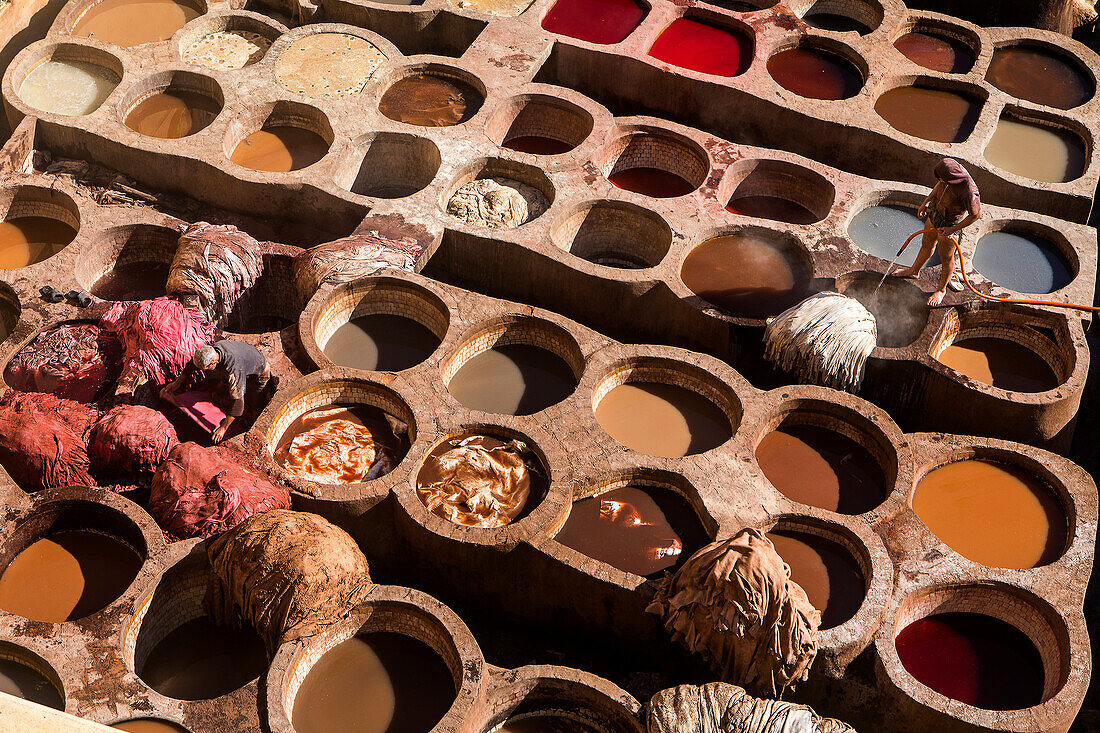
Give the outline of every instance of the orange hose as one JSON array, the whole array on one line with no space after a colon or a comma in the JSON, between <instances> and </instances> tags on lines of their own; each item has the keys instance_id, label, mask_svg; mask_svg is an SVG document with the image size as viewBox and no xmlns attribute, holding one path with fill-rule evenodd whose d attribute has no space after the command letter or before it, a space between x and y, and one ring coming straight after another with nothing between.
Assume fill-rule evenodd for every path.
<instances>
[{"instance_id":1,"label":"orange hose","mask_svg":"<svg viewBox=\"0 0 1100 733\"><path fill-rule=\"evenodd\" d=\"M965 261L959 243L955 238L948 237L954 247L959 259L961 275L965 284L970 291L981 298L992 301L1014 304L1046 306L1093 312L1100 312L1100 307L1062 303L1040 300L1005 298L982 293L975 289L967 277ZM933 228L927 228L916 232L906 239L899 253L905 249L913 239L926 233L939 230Z\"/></svg>"}]
</instances>

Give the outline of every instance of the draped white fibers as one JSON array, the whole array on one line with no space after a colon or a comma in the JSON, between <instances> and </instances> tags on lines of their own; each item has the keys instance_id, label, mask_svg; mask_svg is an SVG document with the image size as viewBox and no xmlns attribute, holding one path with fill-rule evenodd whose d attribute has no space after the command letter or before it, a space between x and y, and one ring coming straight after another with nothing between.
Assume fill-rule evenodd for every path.
<instances>
[{"instance_id":1,"label":"draped white fibers","mask_svg":"<svg viewBox=\"0 0 1100 733\"><path fill-rule=\"evenodd\" d=\"M857 390L862 382L866 360L877 344L877 330L875 318L859 301L835 292L821 292L790 308L768 321L765 333L765 357L801 381L852 391Z\"/></svg>"}]
</instances>

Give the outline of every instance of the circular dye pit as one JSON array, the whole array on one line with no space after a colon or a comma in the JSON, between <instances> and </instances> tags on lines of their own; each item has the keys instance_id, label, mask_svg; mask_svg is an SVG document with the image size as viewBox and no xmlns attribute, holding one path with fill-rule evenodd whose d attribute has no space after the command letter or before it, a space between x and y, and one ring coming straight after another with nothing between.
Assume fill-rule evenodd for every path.
<instances>
[{"instance_id":1,"label":"circular dye pit","mask_svg":"<svg viewBox=\"0 0 1100 733\"><path fill-rule=\"evenodd\" d=\"M554 155L563 154L572 150L576 147L574 144L551 137L536 135L522 135L508 138L502 143L503 147L516 151L538 155Z\"/></svg>"},{"instance_id":2,"label":"circular dye pit","mask_svg":"<svg viewBox=\"0 0 1100 733\"><path fill-rule=\"evenodd\" d=\"M345 96L359 93L367 82L386 61L386 57L372 44L364 39L347 34L335 33L316 33L294 40L279 56L275 65L275 78L284 89L316 98Z\"/></svg>"},{"instance_id":3,"label":"circular dye pit","mask_svg":"<svg viewBox=\"0 0 1100 733\"><path fill-rule=\"evenodd\" d=\"M585 140L592 131L594 122L591 114L582 108L562 100L542 95L531 95L512 102L506 109L506 113L490 123L488 131L493 140L499 141L502 146L512 150L538 155L559 155L573 150ZM506 123L508 128L500 133Z\"/></svg>"},{"instance_id":4,"label":"circular dye pit","mask_svg":"<svg viewBox=\"0 0 1100 733\"><path fill-rule=\"evenodd\" d=\"M11 269L29 266L47 259L58 253L74 239L77 232L72 226L59 220L41 216L23 216L0 221L0 269Z\"/></svg>"},{"instance_id":5,"label":"circular dye pit","mask_svg":"<svg viewBox=\"0 0 1100 733\"><path fill-rule=\"evenodd\" d=\"M902 245L909 236L925 228L925 223L915 215L915 210L907 207L883 204L862 209L849 223L847 231L854 244L862 251L888 261L892 260ZM896 261L897 266L912 266L919 251L921 242L919 238L913 240ZM940 264L938 253L934 252L927 265L932 266Z\"/></svg>"},{"instance_id":6,"label":"circular dye pit","mask_svg":"<svg viewBox=\"0 0 1100 733\"><path fill-rule=\"evenodd\" d=\"M181 51L181 59L187 63L212 69L233 70L243 68L259 61L267 51L272 43L270 39L258 33L242 30L225 30L207 34L196 40Z\"/></svg>"},{"instance_id":7,"label":"circular dye pit","mask_svg":"<svg viewBox=\"0 0 1100 733\"><path fill-rule=\"evenodd\" d=\"M1014 232L1000 231L985 235L979 240L972 263L975 269L983 276L999 285L1019 292L1040 294L1051 293L1064 287L1072 281L1073 275L1070 265L1054 244L1037 236Z\"/></svg>"},{"instance_id":8,"label":"circular dye pit","mask_svg":"<svg viewBox=\"0 0 1100 733\"><path fill-rule=\"evenodd\" d=\"M497 345L472 357L457 370L447 384L448 391L461 403L471 409L501 414L524 415L535 413L559 402L572 394L577 384L577 378L567 362L552 352L538 347L524 344Z\"/></svg>"},{"instance_id":9,"label":"circular dye pit","mask_svg":"<svg viewBox=\"0 0 1100 733\"><path fill-rule=\"evenodd\" d=\"M184 700L212 699L233 691L256 679L267 669L268 661L263 641L250 627L232 628L217 625L206 615L189 620L175 628L153 647L137 674L148 686L167 697Z\"/></svg>"},{"instance_id":10,"label":"circular dye pit","mask_svg":"<svg viewBox=\"0 0 1100 733\"><path fill-rule=\"evenodd\" d=\"M641 22L647 13L647 8L635 0L557 0L543 19L541 24L544 29L550 32L597 44L613 44L624 40Z\"/></svg>"},{"instance_id":11,"label":"circular dye pit","mask_svg":"<svg viewBox=\"0 0 1100 733\"><path fill-rule=\"evenodd\" d=\"M375 479L393 470L407 454L410 444L407 424L372 405L329 405L305 413L292 422L284 432L274 453L275 460L283 467L300 478L322 484L337 485L358 483Z\"/></svg>"},{"instance_id":12,"label":"circular dye pit","mask_svg":"<svg viewBox=\"0 0 1100 733\"><path fill-rule=\"evenodd\" d=\"M458 187L450 197L447 204L447 213L470 225L491 228L516 228L542 215L550 207L550 200L541 190L524 182L504 177L494 176L471 180Z\"/></svg>"},{"instance_id":13,"label":"circular dye pit","mask_svg":"<svg viewBox=\"0 0 1100 733\"><path fill-rule=\"evenodd\" d=\"M977 337L964 339L951 344L936 357L938 361L960 373L977 381L1006 390L1035 393L1047 391L1058 386L1060 381L1048 363L1040 356L1023 345L1005 339Z\"/></svg>"},{"instance_id":14,"label":"circular dye pit","mask_svg":"<svg viewBox=\"0 0 1100 733\"><path fill-rule=\"evenodd\" d=\"M796 245L764 232L743 231L735 234L717 237L703 242L689 253L681 269L681 277L685 285L697 295L731 315L758 318L774 315L799 302L803 297L812 278L810 267Z\"/></svg>"},{"instance_id":15,"label":"circular dye pit","mask_svg":"<svg viewBox=\"0 0 1100 733\"><path fill-rule=\"evenodd\" d=\"M973 51L969 45L958 39L925 30L926 31L912 31L901 36L894 42L894 46L911 61L925 68L940 72L962 74L970 71L976 59Z\"/></svg>"},{"instance_id":16,"label":"circular dye pit","mask_svg":"<svg viewBox=\"0 0 1100 733\"><path fill-rule=\"evenodd\" d=\"M108 301L148 300L165 295L170 264L161 262L136 262L117 266L106 273L93 284L89 292L96 297Z\"/></svg>"},{"instance_id":17,"label":"circular dye pit","mask_svg":"<svg viewBox=\"0 0 1100 733\"><path fill-rule=\"evenodd\" d=\"M58 710L64 710L65 706L64 699L58 690L48 678L33 668L8 658L0 658L0 692Z\"/></svg>"},{"instance_id":18,"label":"circular dye pit","mask_svg":"<svg viewBox=\"0 0 1100 733\"><path fill-rule=\"evenodd\" d=\"M793 501L845 514L859 514L870 510L882 503L888 493L887 480L877 460L858 442L835 431L813 425L791 423L787 420L760 441L755 452L761 470L774 487Z\"/></svg>"},{"instance_id":19,"label":"circular dye pit","mask_svg":"<svg viewBox=\"0 0 1100 733\"><path fill-rule=\"evenodd\" d=\"M733 430L727 415L709 400L693 391L680 386L651 382L632 382L617 386L604 395L596 407L595 416L602 428L613 438L627 447L649 455L668 457L680 457L704 452L722 445L731 437Z\"/></svg>"},{"instance_id":20,"label":"circular dye pit","mask_svg":"<svg viewBox=\"0 0 1100 733\"><path fill-rule=\"evenodd\" d=\"M1030 707L1041 702L1044 685L1042 660L1032 641L1013 625L984 614L956 612L937 614L916 620L904 628L894 641L903 666L917 680L939 693L969 705L991 710L1012 710Z\"/></svg>"},{"instance_id":21,"label":"circular dye pit","mask_svg":"<svg viewBox=\"0 0 1100 733\"><path fill-rule=\"evenodd\" d=\"M400 371L421 363L437 349L441 341L433 331L416 321L404 317L386 314L374 314L351 319L336 329L323 348L324 354L337 365L371 371Z\"/></svg>"},{"instance_id":22,"label":"circular dye pit","mask_svg":"<svg viewBox=\"0 0 1100 733\"><path fill-rule=\"evenodd\" d=\"M128 733L190 733L187 729L173 722L157 719L147 718L143 718L116 723L110 726L113 729L125 731Z\"/></svg>"},{"instance_id":23,"label":"circular dye pit","mask_svg":"<svg viewBox=\"0 0 1100 733\"><path fill-rule=\"evenodd\" d=\"M119 77L108 69L92 63L77 61L48 60L38 65L25 77L18 90L18 96L28 105L43 112L72 116L86 115L96 110L118 85Z\"/></svg>"},{"instance_id":24,"label":"circular dye pit","mask_svg":"<svg viewBox=\"0 0 1100 733\"><path fill-rule=\"evenodd\" d=\"M1066 130L1002 117L984 152L985 158L992 164L1002 169L1034 180L1057 183L1075 180L1083 174L1085 166L1085 150L1083 142L1079 136Z\"/></svg>"},{"instance_id":25,"label":"circular dye pit","mask_svg":"<svg viewBox=\"0 0 1100 733\"><path fill-rule=\"evenodd\" d=\"M549 712L540 712L536 713L514 715L497 728L493 729L492 733L601 733L598 729L580 720L561 713Z\"/></svg>"},{"instance_id":26,"label":"circular dye pit","mask_svg":"<svg viewBox=\"0 0 1100 733\"><path fill-rule=\"evenodd\" d=\"M302 682L294 699L292 719L295 733L429 733L441 719L457 698L453 678L442 658L426 644L403 634L384 632L372 632L353 637L333 647L314 664Z\"/></svg>"},{"instance_id":27,"label":"circular dye pit","mask_svg":"<svg viewBox=\"0 0 1100 733\"><path fill-rule=\"evenodd\" d=\"M949 91L912 86L893 89L880 96L875 105L875 111L893 127L903 133L928 140L947 143L962 142L970 136L981 111L982 104L964 95Z\"/></svg>"},{"instance_id":28,"label":"circular dye pit","mask_svg":"<svg viewBox=\"0 0 1100 733\"><path fill-rule=\"evenodd\" d=\"M954 462L933 470L918 483L912 498L913 509L921 520L936 536L964 557L986 566L1023 569L1049 564L1062 555L1067 541L1067 519L1061 503L1050 488L1031 473L1017 466L975 459Z\"/></svg>"},{"instance_id":29,"label":"circular dye pit","mask_svg":"<svg viewBox=\"0 0 1100 733\"><path fill-rule=\"evenodd\" d=\"M686 18L679 18L672 22L658 37L648 52L650 56L678 67L713 75L733 77L746 72L752 62L753 52L752 41L744 34Z\"/></svg>"},{"instance_id":30,"label":"circular dye pit","mask_svg":"<svg viewBox=\"0 0 1100 733\"><path fill-rule=\"evenodd\" d=\"M786 529L774 529L767 534L781 558L789 566L791 579L805 591L812 606L822 613L820 629L829 629L845 623L857 613L865 596L866 583L859 564L849 551L838 543L815 534Z\"/></svg>"},{"instance_id":31,"label":"circular dye pit","mask_svg":"<svg viewBox=\"0 0 1100 733\"><path fill-rule=\"evenodd\" d=\"M614 185L619 188L655 198L669 198L687 195L695 190L696 186L675 172L653 167L638 166L614 171L607 176L608 180Z\"/></svg>"},{"instance_id":32,"label":"circular dye pit","mask_svg":"<svg viewBox=\"0 0 1100 733\"><path fill-rule=\"evenodd\" d=\"M608 181L618 188L655 198L669 198L683 196L691 193L705 182L709 166L705 153L692 143L667 136L642 132L620 138L613 143L607 157L609 162L604 170Z\"/></svg>"},{"instance_id":33,"label":"circular dye pit","mask_svg":"<svg viewBox=\"0 0 1100 733\"><path fill-rule=\"evenodd\" d=\"M103 0L93 5L81 15L71 31L74 36L87 37L124 47L131 47L143 44L167 40L187 23L202 14L201 10L188 3L171 0Z\"/></svg>"},{"instance_id":34,"label":"circular dye pit","mask_svg":"<svg viewBox=\"0 0 1100 733\"><path fill-rule=\"evenodd\" d=\"M482 106L484 96L471 85L461 80L428 73L421 73L403 78L390 86L382 96L379 103L379 111L389 119L412 125L432 127L454 126L472 118Z\"/></svg>"},{"instance_id":35,"label":"circular dye pit","mask_svg":"<svg viewBox=\"0 0 1100 733\"><path fill-rule=\"evenodd\" d=\"M640 485L628 485L573 502L567 521L555 538L560 543L590 557L629 573L642 576L650 576L674 568L710 541L696 514L686 499L670 490Z\"/></svg>"},{"instance_id":36,"label":"circular dye pit","mask_svg":"<svg viewBox=\"0 0 1100 733\"><path fill-rule=\"evenodd\" d=\"M1077 107L1090 99L1094 92L1093 84L1079 67L1062 55L1036 47L1017 46L1001 48L995 51L985 78L995 86L1013 96L1040 104L1063 109Z\"/></svg>"},{"instance_id":37,"label":"circular dye pit","mask_svg":"<svg viewBox=\"0 0 1100 733\"><path fill-rule=\"evenodd\" d=\"M551 232L551 238L557 246L587 261L609 267L636 269L655 266L663 260L671 245L672 233L667 223L656 213L625 202L609 201L597 201L584 204L570 212Z\"/></svg>"},{"instance_id":38,"label":"circular dye pit","mask_svg":"<svg viewBox=\"0 0 1100 733\"><path fill-rule=\"evenodd\" d=\"M124 124L132 130L147 136L169 139L181 138L197 133L210 125L221 111L221 103L205 94L181 89L170 88L147 96L131 108L125 117Z\"/></svg>"},{"instance_id":39,"label":"circular dye pit","mask_svg":"<svg viewBox=\"0 0 1100 733\"><path fill-rule=\"evenodd\" d=\"M872 29L862 22L847 15L823 11L816 11L812 10L804 15L801 19L808 25L817 29L836 32L856 32L862 35L870 33Z\"/></svg>"},{"instance_id":40,"label":"circular dye pit","mask_svg":"<svg viewBox=\"0 0 1100 733\"><path fill-rule=\"evenodd\" d=\"M887 277L884 281L879 273L861 273L856 275L843 291L844 295L854 298L864 305L875 318L877 329L877 345L886 348L902 348L914 342L921 336L929 320L929 310L926 305L927 295L912 280Z\"/></svg>"},{"instance_id":41,"label":"circular dye pit","mask_svg":"<svg viewBox=\"0 0 1100 733\"><path fill-rule=\"evenodd\" d=\"M855 66L838 55L814 48L795 47L782 51L769 58L767 68L773 79L784 88L806 98L829 100L842 100L855 96L863 87L863 77Z\"/></svg>"},{"instance_id":42,"label":"circular dye pit","mask_svg":"<svg viewBox=\"0 0 1100 733\"><path fill-rule=\"evenodd\" d=\"M739 195L735 192L734 196L729 199L725 208L732 213L744 216L804 225L817 222L823 218L800 203L777 195Z\"/></svg>"},{"instance_id":43,"label":"circular dye pit","mask_svg":"<svg viewBox=\"0 0 1100 733\"><path fill-rule=\"evenodd\" d=\"M60 622L82 618L100 610L117 599L135 578L143 563L142 557L122 539L100 532L79 530L69 530L56 533L32 543L15 557L0 576L0 609L37 621Z\"/></svg>"},{"instance_id":44,"label":"circular dye pit","mask_svg":"<svg viewBox=\"0 0 1100 733\"><path fill-rule=\"evenodd\" d=\"M291 172L307 167L317 162L327 154L330 144L317 133L301 128L283 125L272 125L253 132L238 143L231 156L231 161L243 167L259 171L274 172Z\"/></svg>"}]
</instances>

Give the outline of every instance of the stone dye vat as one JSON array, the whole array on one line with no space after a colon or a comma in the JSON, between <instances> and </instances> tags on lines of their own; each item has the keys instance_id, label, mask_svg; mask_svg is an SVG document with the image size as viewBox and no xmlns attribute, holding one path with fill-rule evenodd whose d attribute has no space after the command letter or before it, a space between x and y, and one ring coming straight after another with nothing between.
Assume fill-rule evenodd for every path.
<instances>
[{"instance_id":1,"label":"stone dye vat","mask_svg":"<svg viewBox=\"0 0 1100 733\"><path fill-rule=\"evenodd\" d=\"M174 723L167 721L149 718L119 722L111 726L112 728L130 733L189 733L186 729Z\"/></svg>"},{"instance_id":2,"label":"stone dye vat","mask_svg":"<svg viewBox=\"0 0 1100 733\"><path fill-rule=\"evenodd\" d=\"M412 367L424 361L439 346L439 339L432 331L415 321L399 316L384 314L376 314L355 318L343 324L329 337L324 353L336 364L363 370L398 371Z\"/></svg>"},{"instance_id":3,"label":"stone dye vat","mask_svg":"<svg viewBox=\"0 0 1100 733\"><path fill-rule=\"evenodd\" d=\"M880 96L875 105L875 111L893 127L903 133L930 141L949 143L964 142L974 129L982 106L970 96L947 90L917 86L894 88Z\"/></svg>"},{"instance_id":4,"label":"stone dye vat","mask_svg":"<svg viewBox=\"0 0 1100 733\"><path fill-rule=\"evenodd\" d=\"M752 48L744 34L689 19L681 18L676 20L661 33L648 52L650 56L682 68L709 74L729 77L738 76L747 70L752 59Z\"/></svg>"},{"instance_id":5,"label":"stone dye vat","mask_svg":"<svg viewBox=\"0 0 1100 733\"><path fill-rule=\"evenodd\" d=\"M66 115L81 115L93 113L117 87L119 81L118 76L108 69L89 62L54 60L44 62L31 71L23 80L19 87L19 96L25 103L43 112Z\"/></svg>"},{"instance_id":6,"label":"stone dye vat","mask_svg":"<svg viewBox=\"0 0 1100 733\"><path fill-rule=\"evenodd\" d=\"M310 166L322 158L328 152L329 144L318 134L310 130L287 125L271 125L251 133L241 140L233 150L230 160L237 165L254 170L278 173L295 171Z\"/></svg>"},{"instance_id":7,"label":"stone dye vat","mask_svg":"<svg viewBox=\"0 0 1100 733\"><path fill-rule=\"evenodd\" d=\"M1072 180L1080 176L1084 169L1085 148L1080 138L1068 131L1006 118L1002 118L983 154L990 163L1008 171L1034 180L1059 183Z\"/></svg>"},{"instance_id":8,"label":"stone dye vat","mask_svg":"<svg viewBox=\"0 0 1100 733\"><path fill-rule=\"evenodd\" d=\"M962 74L970 71L975 61L975 55L969 44L944 32L937 32L931 29L919 30L915 29L894 40L894 46L911 61L925 68L945 73Z\"/></svg>"},{"instance_id":9,"label":"stone dye vat","mask_svg":"<svg viewBox=\"0 0 1100 733\"><path fill-rule=\"evenodd\" d=\"M986 73L987 80L995 86L1014 96L1044 105L1064 109L1076 107L1089 100L1094 95L1094 84L1080 68L1078 64L1062 54L1040 46L1017 45L997 48Z\"/></svg>"},{"instance_id":10,"label":"stone dye vat","mask_svg":"<svg viewBox=\"0 0 1100 733\"><path fill-rule=\"evenodd\" d=\"M815 99L836 100L847 99L859 93L863 86L863 77L852 64L841 57L823 50L810 47L796 47L779 52L768 59L767 67L770 75L780 86L803 97Z\"/></svg>"},{"instance_id":11,"label":"stone dye vat","mask_svg":"<svg viewBox=\"0 0 1100 733\"><path fill-rule=\"evenodd\" d=\"M275 452L275 459L288 471L307 480L328 484L348 484L371 480L391 471L403 458L408 449L407 427L398 419L378 408L368 405L329 405L301 414L286 429Z\"/></svg>"},{"instance_id":12,"label":"stone dye vat","mask_svg":"<svg viewBox=\"0 0 1100 733\"><path fill-rule=\"evenodd\" d=\"M692 390L673 384L641 381L621 384L610 389L599 402L595 410L596 418L600 425L611 437L630 448L649 455L676 457L705 452L724 443L731 435L730 423L723 411L705 398Z\"/></svg>"},{"instance_id":13,"label":"stone dye vat","mask_svg":"<svg viewBox=\"0 0 1100 733\"><path fill-rule=\"evenodd\" d=\"M172 139L184 137L194 134L206 128L216 117L221 110L221 104L207 95L182 89L167 89L145 97L130 109L124 120L125 125L139 133L153 137Z\"/></svg>"},{"instance_id":14,"label":"stone dye vat","mask_svg":"<svg viewBox=\"0 0 1100 733\"><path fill-rule=\"evenodd\" d=\"M831 629L848 621L856 614L864 600L866 581L859 563L843 545L822 536L795 529L774 528L767 536L791 571L791 579L806 591L812 605L822 612L820 629Z\"/></svg>"},{"instance_id":15,"label":"stone dye vat","mask_svg":"<svg viewBox=\"0 0 1100 733\"><path fill-rule=\"evenodd\" d=\"M566 362L551 352L532 346L514 344L490 348L469 359L450 379L448 389L457 400L470 408L488 412L519 415L537 412L560 401L572 393L576 382L574 374Z\"/></svg>"},{"instance_id":16,"label":"stone dye vat","mask_svg":"<svg viewBox=\"0 0 1100 733\"><path fill-rule=\"evenodd\" d=\"M954 342L938 355L937 359L947 366L973 379L1002 389L1026 392L1040 392L1052 389L1058 385L1057 377L1045 360L1032 351L1014 342L998 338L975 337Z\"/></svg>"},{"instance_id":17,"label":"stone dye vat","mask_svg":"<svg viewBox=\"0 0 1100 733\"><path fill-rule=\"evenodd\" d=\"M541 22L542 28L550 32L597 44L611 44L620 42L640 23L647 13L646 8L635 0L557 0Z\"/></svg>"},{"instance_id":18,"label":"stone dye vat","mask_svg":"<svg viewBox=\"0 0 1100 733\"><path fill-rule=\"evenodd\" d=\"M419 73L401 79L388 88L379 101L379 111L386 117L409 125L431 127L444 127L460 124L472 118L480 108L483 101L483 95L467 82L461 79L436 73Z\"/></svg>"},{"instance_id":19,"label":"stone dye vat","mask_svg":"<svg viewBox=\"0 0 1100 733\"><path fill-rule=\"evenodd\" d=\"M56 673L48 676L39 669L44 663L20 648L5 643L0 661L0 692L56 709L64 709L64 698L50 676L56 677Z\"/></svg>"},{"instance_id":20,"label":"stone dye vat","mask_svg":"<svg viewBox=\"0 0 1100 733\"><path fill-rule=\"evenodd\" d=\"M124 47L131 47L166 40L189 21L202 14L202 10L192 4L175 0L102 0L93 4L81 14L72 29L73 35L87 37Z\"/></svg>"},{"instance_id":21,"label":"stone dye vat","mask_svg":"<svg viewBox=\"0 0 1100 733\"><path fill-rule=\"evenodd\" d=\"M984 276L996 283L1022 293L1051 293L1068 285L1073 279L1072 269L1056 242L1056 236L1049 239L1043 235L1002 230L988 234L978 240L972 262L975 269Z\"/></svg>"}]
</instances>

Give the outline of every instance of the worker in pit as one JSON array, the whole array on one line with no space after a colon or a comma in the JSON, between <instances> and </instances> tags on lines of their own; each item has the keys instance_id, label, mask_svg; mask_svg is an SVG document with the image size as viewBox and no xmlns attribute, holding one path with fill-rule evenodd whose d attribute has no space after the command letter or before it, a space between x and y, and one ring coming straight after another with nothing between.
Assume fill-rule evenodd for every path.
<instances>
[{"instance_id":1,"label":"worker in pit","mask_svg":"<svg viewBox=\"0 0 1100 733\"><path fill-rule=\"evenodd\" d=\"M213 443L221 443L233 421L243 415L247 408L252 414L259 411L261 399L270 380L270 370L267 360L261 352L250 344L228 340L221 340L209 345L200 346L195 352L191 361L179 376L162 389L161 396L170 402L176 403L175 396L191 376L200 370L203 376L219 384L219 391L225 418L213 433Z\"/></svg>"},{"instance_id":2,"label":"worker in pit","mask_svg":"<svg viewBox=\"0 0 1100 733\"><path fill-rule=\"evenodd\" d=\"M956 266L955 249L952 237L966 227L978 220L981 214L981 205L979 191L974 181L961 164L951 158L945 158L933 169L938 183L918 208L917 216L925 221L926 227L935 230L924 233L920 250L912 266L896 271L895 275L901 277L915 277L930 258L934 249L938 252L942 267L938 288L928 299L928 306L938 306L944 298Z\"/></svg>"}]
</instances>

